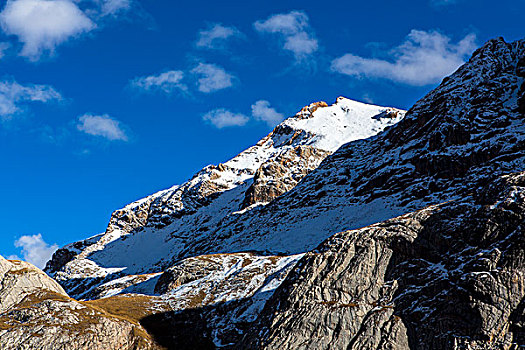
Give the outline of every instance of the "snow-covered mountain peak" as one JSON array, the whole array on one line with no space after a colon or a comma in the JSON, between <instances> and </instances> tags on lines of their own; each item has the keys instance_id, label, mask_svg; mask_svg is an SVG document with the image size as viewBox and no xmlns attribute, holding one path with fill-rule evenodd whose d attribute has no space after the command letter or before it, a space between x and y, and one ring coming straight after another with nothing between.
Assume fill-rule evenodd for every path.
<instances>
[{"instance_id":1,"label":"snow-covered mountain peak","mask_svg":"<svg viewBox=\"0 0 525 350\"><path fill-rule=\"evenodd\" d=\"M406 112L395 108L377 106L356 101L343 97L339 97L334 104L329 106L324 102L314 103L304 108L295 116L284 121L280 127L289 127L295 130L300 130L315 135L306 143L318 148L333 152L337 150L341 145L357 139L363 139L375 135L387 127L395 124L401 120Z\"/></svg>"},{"instance_id":2,"label":"snow-covered mountain peak","mask_svg":"<svg viewBox=\"0 0 525 350\"><path fill-rule=\"evenodd\" d=\"M188 243L192 244L206 237L212 227L219 225L223 219L254 207L265 205L293 188L307 174L318 167L321 162L345 143L375 135L404 118L405 111L389 107L374 106L341 97L330 106L324 102L313 103L303 108L295 115L283 121L272 132L257 143L226 162L205 167L186 182L136 201L113 213L105 233L80 242L73 243L58 251L46 270L61 281L84 275L97 283L102 279L119 278L124 271L128 274L154 272L188 255L184 252ZM86 296L84 289L73 294Z\"/></svg>"}]
</instances>

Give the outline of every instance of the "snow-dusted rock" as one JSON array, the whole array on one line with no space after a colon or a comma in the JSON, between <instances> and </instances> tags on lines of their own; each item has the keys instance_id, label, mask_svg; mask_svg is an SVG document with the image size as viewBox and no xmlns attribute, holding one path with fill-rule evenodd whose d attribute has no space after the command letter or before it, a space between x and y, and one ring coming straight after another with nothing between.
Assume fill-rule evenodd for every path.
<instances>
[{"instance_id":1,"label":"snow-dusted rock","mask_svg":"<svg viewBox=\"0 0 525 350\"><path fill-rule=\"evenodd\" d=\"M249 328L275 290L302 255L290 256L259 256L249 253L240 253L236 254L227 254L205 255L186 259L165 271L156 284L155 291L162 295L160 299L169 304L171 312L148 316L145 321L171 325L172 329L166 336L170 348L196 348L197 344L208 343L212 348L232 347Z\"/></svg>"},{"instance_id":2,"label":"snow-dusted rock","mask_svg":"<svg viewBox=\"0 0 525 350\"><path fill-rule=\"evenodd\" d=\"M399 123L379 134L385 126L394 124L404 117L402 111L358 103L342 98L331 106L321 103L311 105L276 127L270 135L228 162L203 169L188 182L137 201L114 213L106 232L60 249L46 269L73 295L83 298L111 297L85 302L124 318L137 311L133 319L159 344L181 348L231 348L252 323L268 296L273 295L255 326L238 346L242 348L313 348L472 349L511 348L525 344L523 240L525 147L525 40L509 43L499 39L488 41L467 63L414 106ZM319 248L307 254L284 280L295 259L284 255L308 252L330 236ZM124 292L156 294L161 296L114 295Z\"/></svg>"},{"instance_id":3,"label":"snow-dusted rock","mask_svg":"<svg viewBox=\"0 0 525 350\"><path fill-rule=\"evenodd\" d=\"M498 176L525 170L525 73L525 40L508 44L500 38L489 42L473 54L472 58L439 86L414 105L399 123L376 136L347 143L323 161L317 169L304 177L296 187L265 206L258 206L249 211L227 216L213 232L213 239L192 242L185 252L190 255L202 252L253 250L287 254L308 251L335 232L362 227L435 204L463 197L478 189L478 185Z\"/></svg>"}]
</instances>

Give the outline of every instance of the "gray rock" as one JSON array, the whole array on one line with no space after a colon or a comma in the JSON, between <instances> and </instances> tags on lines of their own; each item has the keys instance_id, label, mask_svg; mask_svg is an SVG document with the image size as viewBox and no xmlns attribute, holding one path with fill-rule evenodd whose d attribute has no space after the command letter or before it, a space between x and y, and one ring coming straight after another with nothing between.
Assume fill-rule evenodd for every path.
<instances>
[{"instance_id":1,"label":"gray rock","mask_svg":"<svg viewBox=\"0 0 525 350\"><path fill-rule=\"evenodd\" d=\"M252 184L246 192L242 207L245 208L257 203L269 203L274 199L294 188L301 179L317 167L331 152L326 151L309 146L298 146L272 159L262 164L256 172Z\"/></svg>"},{"instance_id":2,"label":"gray rock","mask_svg":"<svg viewBox=\"0 0 525 350\"><path fill-rule=\"evenodd\" d=\"M157 282L155 289L170 306L171 311L163 315L153 315L145 319L146 323L153 322L173 325L163 335L171 348L184 349L198 348L208 344L213 348L228 348L235 344L252 324L268 299L302 255L288 257L270 256L259 256L248 253L239 253L235 254L217 254L200 256L186 259L164 272Z\"/></svg>"},{"instance_id":3,"label":"gray rock","mask_svg":"<svg viewBox=\"0 0 525 350\"><path fill-rule=\"evenodd\" d=\"M475 196L435 206L357 230L336 234L302 259L267 304L256 324L244 338L238 349L511 349L525 344L524 312L525 280L525 233L523 226L525 215L525 172L498 178L481 188Z\"/></svg>"}]
</instances>

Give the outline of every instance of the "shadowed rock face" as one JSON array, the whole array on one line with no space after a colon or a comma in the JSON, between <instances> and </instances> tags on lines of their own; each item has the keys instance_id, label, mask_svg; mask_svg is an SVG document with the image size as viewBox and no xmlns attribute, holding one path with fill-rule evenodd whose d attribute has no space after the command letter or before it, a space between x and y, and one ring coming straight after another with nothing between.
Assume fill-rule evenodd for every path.
<instances>
[{"instance_id":1,"label":"shadowed rock face","mask_svg":"<svg viewBox=\"0 0 525 350\"><path fill-rule=\"evenodd\" d=\"M266 305L257 323L250 331L238 348L243 349L511 349L525 342L524 313L525 279L525 172L499 178L480 188L477 195L425 209L358 230L343 232L335 235L303 258Z\"/></svg>"},{"instance_id":2,"label":"shadowed rock face","mask_svg":"<svg viewBox=\"0 0 525 350\"><path fill-rule=\"evenodd\" d=\"M214 346L229 348L238 341L254 321L268 299L302 255L286 257L272 256L259 256L248 253L220 254L200 256L186 259L167 270L161 275L155 286L155 292L162 295L163 299L168 302L171 311L163 314L152 315L144 319L142 325L150 327L159 322L172 325L172 331L153 330L155 335L162 338L161 342L167 342L176 349L196 349L205 348L203 344L210 343ZM195 332L197 328L202 330L202 333ZM190 333L191 337L180 335Z\"/></svg>"}]
</instances>

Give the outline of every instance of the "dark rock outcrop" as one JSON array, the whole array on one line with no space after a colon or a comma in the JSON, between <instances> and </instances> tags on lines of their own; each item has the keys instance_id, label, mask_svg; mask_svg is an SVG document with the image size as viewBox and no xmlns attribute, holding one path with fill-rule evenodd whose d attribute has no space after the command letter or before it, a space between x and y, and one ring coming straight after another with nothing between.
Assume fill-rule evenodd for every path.
<instances>
[{"instance_id":1,"label":"dark rock outcrop","mask_svg":"<svg viewBox=\"0 0 525 350\"><path fill-rule=\"evenodd\" d=\"M283 154L262 164L256 172L252 184L247 190L245 194L245 198L242 205L242 209L254 204L259 203L265 204L294 188L300 180L319 165L331 152L308 146L298 146Z\"/></svg>"}]
</instances>

